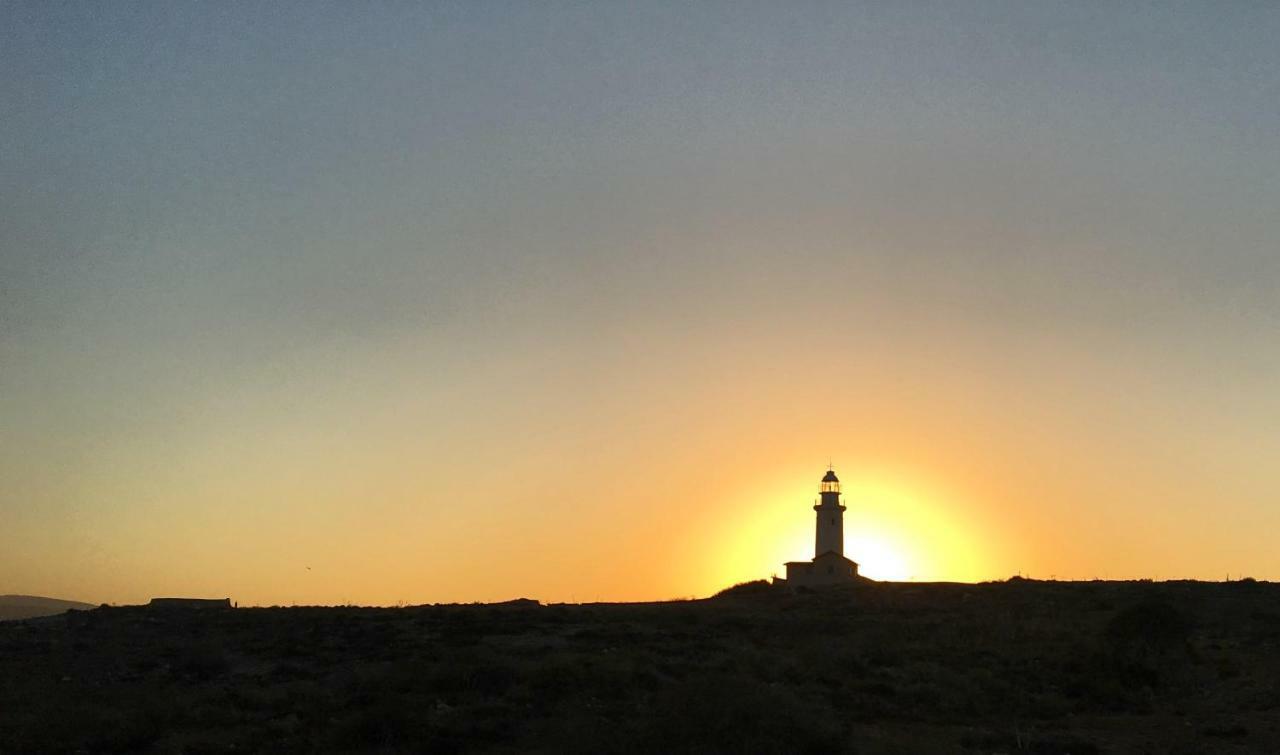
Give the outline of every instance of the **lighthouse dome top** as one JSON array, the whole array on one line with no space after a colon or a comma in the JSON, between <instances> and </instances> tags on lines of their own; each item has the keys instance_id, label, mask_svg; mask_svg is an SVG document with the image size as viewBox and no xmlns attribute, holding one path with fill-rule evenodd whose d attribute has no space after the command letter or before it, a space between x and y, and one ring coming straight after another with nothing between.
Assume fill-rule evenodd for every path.
<instances>
[{"instance_id":1,"label":"lighthouse dome top","mask_svg":"<svg viewBox=\"0 0 1280 755\"><path fill-rule=\"evenodd\" d=\"M835 473L833 469L829 469L824 476L821 481L825 483L830 482L839 482L838 478Z\"/></svg>"}]
</instances>

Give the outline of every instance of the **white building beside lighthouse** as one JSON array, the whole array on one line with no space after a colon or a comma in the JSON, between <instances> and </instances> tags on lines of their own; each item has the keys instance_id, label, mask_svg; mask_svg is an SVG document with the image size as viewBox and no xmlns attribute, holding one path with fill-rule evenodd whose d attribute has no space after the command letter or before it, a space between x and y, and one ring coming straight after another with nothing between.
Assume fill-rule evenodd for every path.
<instances>
[{"instance_id":1,"label":"white building beside lighthouse","mask_svg":"<svg viewBox=\"0 0 1280 755\"><path fill-rule=\"evenodd\" d=\"M813 508L816 513L815 532L815 550L813 560L786 562L786 580L777 580L791 586L808 586L850 583L861 579L858 574L858 564L843 555L843 515L846 508L840 501L841 492L838 478L832 469L828 469L820 484L820 500Z\"/></svg>"}]
</instances>

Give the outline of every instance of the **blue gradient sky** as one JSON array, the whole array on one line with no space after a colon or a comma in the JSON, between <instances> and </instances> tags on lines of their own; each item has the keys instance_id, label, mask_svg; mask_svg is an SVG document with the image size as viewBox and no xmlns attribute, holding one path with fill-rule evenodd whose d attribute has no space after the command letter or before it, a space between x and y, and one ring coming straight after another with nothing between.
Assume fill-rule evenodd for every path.
<instances>
[{"instance_id":1,"label":"blue gradient sky","mask_svg":"<svg viewBox=\"0 0 1280 755\"><path fill-rule=\"evenodd\" d=\"M0 27L0 589L112 602L164 593L233 595L244 602L648 598L704 593L806 555L811 498L829 456L850 487L849 543L883 555L883 576L973 579L1009 576L1280 577L1273 539L1280 515L1280 7L1260 3L508 4L472 2L411 8L308 3L5 4Z\"/></svg>"}]
</instances>

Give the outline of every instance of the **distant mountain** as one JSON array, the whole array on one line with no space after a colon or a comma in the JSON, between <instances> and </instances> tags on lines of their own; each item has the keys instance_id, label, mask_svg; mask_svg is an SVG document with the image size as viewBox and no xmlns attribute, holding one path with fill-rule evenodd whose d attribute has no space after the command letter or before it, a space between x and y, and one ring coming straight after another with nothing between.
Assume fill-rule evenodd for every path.
<instances>
[{"instance_id":1,"label":"distant mountain","mask_svg":"<svg viewBox=\"0 0 1280 755\"><path fill-rule=\"evenodd\" d=\"M19 595L0 595L0 621L40 617L59 614L72 609L85 610L95 608L94 604L35 596Z\"/></svg>"}]
</instances>

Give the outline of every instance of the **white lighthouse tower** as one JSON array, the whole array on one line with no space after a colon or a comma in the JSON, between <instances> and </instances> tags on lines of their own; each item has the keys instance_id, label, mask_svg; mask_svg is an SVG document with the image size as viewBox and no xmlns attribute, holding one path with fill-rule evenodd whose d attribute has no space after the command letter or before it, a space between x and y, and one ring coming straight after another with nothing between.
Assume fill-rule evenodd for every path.
<instances>
[{"instance_id":1,"label":"white lighthouse tower","mask_svg":"<svg viewBox=\"0 0 1280 755\"><path fill-rule=\"evenodd\" d=\"M816 515L815 545L814 558L830 552L843 556L843 514L846 508L840 501L840 482L833 469L829 468L820 483L820 501L814 508Z\"/></svg>"},{"instance_id":2,"label":"white lighthouse tower","mask_svg":"<svg viewBox=\"0 0 1280 755\"><path fill-rule=\"evenodd\" d=\"M813 587L825 585L845 584L865 579L858 576L858 564L843 555L843 515L846 508L840 501L840 482L833 469L829 468L820 483L820 500L813 508L816 514L815 531L815 552L812 561L785 562L787 578L774 581L794 587Z\"/></svg>"}]
</instances>

